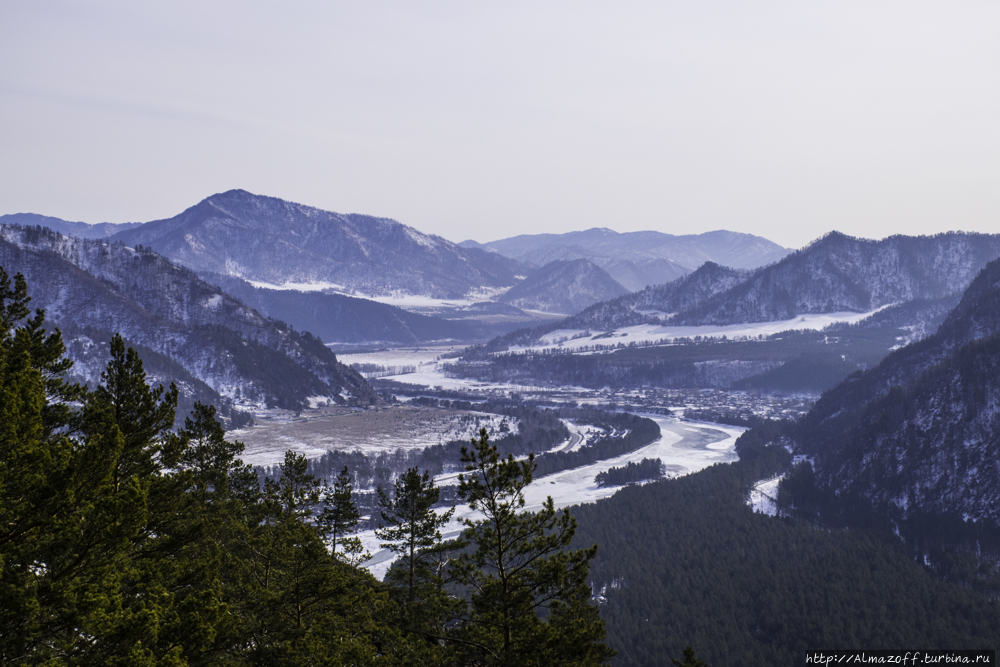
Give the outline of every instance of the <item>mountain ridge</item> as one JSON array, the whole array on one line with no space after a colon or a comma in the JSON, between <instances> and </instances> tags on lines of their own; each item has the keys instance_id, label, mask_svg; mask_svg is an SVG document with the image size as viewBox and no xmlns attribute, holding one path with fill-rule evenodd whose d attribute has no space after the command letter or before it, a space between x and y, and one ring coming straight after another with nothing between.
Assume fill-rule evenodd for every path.
<instances>
[{"instance_id":1,"label":"mountain ridge","mask_svg":"<svg viewBox=\"0 0 1000 667\"><path fill-rule=\"evenodd\" d=\"M294 407L307 404L309 396L323 396L338 403L376 401L375 393L360 375L337 361L335 355L311 334L283 327L197 277L190 269L176 266L150 249L130 249L118 243L71 238L43 228L0 226L0 262L10 274L23 273L27 279L33 307L45 309L47 320L59 325L65 321L78 329L87 328L115 332L177 362L222 396L237 402Z\"/></svg>"},{"instance_id":2,"label":"mountain ridge","mask_svg":"<svg viewBox=\"0 0 1000 667\"><path fill-rule=\"evenodd\" d=\"M478 289L511 287L527 269L518 262L490 253L464 249L438 236L427 235L391 219L358 214L339 214L238 189L210 196L174 217L149 222L138 228L117 233L111 238L131 246L142 244L197 271L207 271L280 286L287 283L326 283L339 286L339 290L376 296L399 292L458 299Z\"/></svg>"}]
</instances>

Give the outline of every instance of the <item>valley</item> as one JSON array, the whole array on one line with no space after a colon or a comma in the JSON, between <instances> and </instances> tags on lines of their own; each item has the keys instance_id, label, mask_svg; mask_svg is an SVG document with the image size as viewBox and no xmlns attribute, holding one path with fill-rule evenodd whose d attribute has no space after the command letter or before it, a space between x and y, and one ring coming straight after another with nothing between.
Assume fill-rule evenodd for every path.
<instances>
[{"instance_id":1,"label":"valley","mask_svg":"<svg viewBox=\"0 0 1000 667\"><path fill-rule=\"evenodd\" d=\"M792 562L770 562L762 553L783 553L790 530L832 558L830 592L849 586L844 563L893 561L877 578L904 577L926 600L960 599L956 586L966 587L956 620L999 589L1000 531L995 530L995 376L1000 236L956 234L871 241L832 233L795 252L742 235L618 238L608 229L576 238L595 246L568 249L546 237L487 247L429 237L390 219L332 213L234 190L209 198L174 218L123 228L83 228L45 218L19 218L93 236L83 240L39 226L0 224L0 264L25 274L33 304L45 308L44 326L60 326L73 367L68 378L100 391L109 342L116 331L144 362L147 383L178 386L177 429L198 402L213 405L261 489L275 491L286 473L332 485L346 468L358 517L353 539L371 556L359 565L380 580L395 572L396 554L381 545L378 489L389 489L411 469L425 471L441 493L433 511L457 510L440 534L449 541L481 515L459 501L460 452L484 427L500 456L535 457L535 479L524 491L524 512L539 512L546 499L580 517L579 536L602 535L588 584L615 645L629 646L615 664L644 666L655 638L634 635L633 615L673 610L661 626L676 654L682 637L696 637L714 662L785 662L797 639L773 630L756 634L632 595L635 588L657 590L659 571L686 578L688 595L701 596L727 577L760 597L766 571L744 572L732 555L712 552L735 544L792 582L804 576ZM691 267L635 249L644 242L679 248L705 262ZM672 278L631 292L623 286L657 270ZM885 606L885 590L877 587L861 591L859 601ZM797 605L798 587L781 588L780 607ZM966 643L993 636L991 626L977 629ZM719 256L739 260L735 269L714 263ZM838 614L826 610L813 617L840 623ZM676 551L688 564L682 572L670 557ZM708 569L710 580L691 580L689 574ZM636 565L650 559L660 563L656 572ZM920 621L910 619L906 633L920 633ZM885 638L877 623L865 638ZM861 542L841 529L865 531Z\"/></svg>"}]
</instances>

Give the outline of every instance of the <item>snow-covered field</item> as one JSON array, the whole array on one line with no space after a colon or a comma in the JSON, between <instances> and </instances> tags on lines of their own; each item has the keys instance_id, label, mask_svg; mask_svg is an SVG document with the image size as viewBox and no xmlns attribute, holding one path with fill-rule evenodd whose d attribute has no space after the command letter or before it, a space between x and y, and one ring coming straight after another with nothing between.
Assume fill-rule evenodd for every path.
<instances>
[{"instance_id":1,"label":"snow-covered field","mask_svg":"<svg viewBox=\"0 0 1000 667\"><path fill-rule=\"evenodd\" d=\"M507 291L510 287L498 288L483 288L473 291L458 299L443 299L422 295L416 295L396 290L388 294L376 295L363 294L354 292L343 285L327 282L288 282L281 284L276 284L257 281L248 281L255 287L274 290L291 290L303 292L323 292L365 299L406 309L447 309L467 307L475 303L493 300Z\"/></svg>"},{"instance_id":2,"label":"snow-covered field","mask_svg":"<svg viewBox=\"0 0 1000 667\"><path fill-rule=\"evenodd\" d=\"M661 430L660 439L630 454L535 479L525 490L525 511L538 511L549 495L557 508L592 502L611 496L622 487L598 487L594 479L598 473L613 467L621 467L632 461L638 462L645 458L658 458L666 465L668 477L693 473L715 463L736 460L735 441L745 429L714 424L683 422L676 419L654 415L643 415L657 422ZM373 558L364 565L377 577L382 578L395 557L391 551L381 548L373 531L364 531L358 535ZM460 518L478 519L482 517L465 506L459 506L453 519L441 532L446 539L458 536L462 529ZM457 484L457 473L438 476L435 481L438 485Z\"/></svg>"},{"instance_id":3,"label":"snow-covered field","mask_svg":"<svg viewBox=\"0 0 1000 667\"><path fill-rule=\"evenodd\" d=\"M479 391L495 390L509 392L540 391L546 388L521 385L483 382L471 379L448 377L446 370L448 364L454 363L455 359L438 359L441 355L460 349L455 346L433 346L429 347L395 348L366 352L337 354L338 360L345 364L368 363L387 367L396 366L415 366L416 372L390 376L385 379L411 384L450 390ZM582 392L589 391L582 388L575 388Z\"/></svg>"},{"instance_id":4,"label":"snow-covered field","mask_svg":"<svg viewBox=\"0 0 1000 667\"><path fill-rule=\"evenodd\" d=\"M506 421L509 429L515 433L519 426L515 419L494 414L403 406L396 406L378 410L331 410L314 413L305 412L298 418L264 420L252 428L232 431L228 436L245 444L242 460L252 465L273 466L282 461L286 450L291 450L311 458L318 458L330 450L352 451L356 449L370 454L428 447L452 440L470 440L482 426L495 433L500 430L500 424Z\"/></svg>"},{"instance_id":5,"label":"snow-covered field","mask_svg":"<svg viewBox=\"0 0 1000 667\"><path fill-rule=\"evenodd\" d=\"M638 325L616 329L608 336L608 332L592 331L591 335L583 336L587 331L582 329L559 329L542 336L537 344L525 346L511 346L510 352L539 351L554 348L572 351L598 345L613 346L618 344L641 343L667 343L680 338L721 338L769 336L783 331L796 330L820 330L832 324L841 322L852 323L862 320L882 309L862 313L844 312L821 314L810 314L783 321L747 323L719 326L667 326L648 324Z\"/></svg>"}]
</instances>

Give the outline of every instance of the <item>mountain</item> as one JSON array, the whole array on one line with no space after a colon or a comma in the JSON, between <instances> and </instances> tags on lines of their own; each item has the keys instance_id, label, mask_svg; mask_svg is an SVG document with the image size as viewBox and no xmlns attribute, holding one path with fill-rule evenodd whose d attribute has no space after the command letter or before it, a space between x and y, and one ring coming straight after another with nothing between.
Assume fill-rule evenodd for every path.
<instances>
[{"instance_id":1,"label":"mountain","mask_svg":"<svg viewBox=\"0 0 1000 667\"><path fill-rule=\"evenodd\" d=\"M201 277L268 317L286 322L301 331L309 331L329 344L373 344L411 345L453 339L468 340L482 335L477 326L467 321L454 321L412 313L402 309L370 300L320 292L305 292L259 288L239 278L204 272Z\"/></svg>"},{"instance_id":2,"label":"mountain","mask_svg":"<svg viewBox=\"0 0 1000 667\"><path fill-rule=\"evenodd\" d=\"M53 217L30 213L18 213L14 214L0 215L0 225L41 226L68 236L74 236L79 238L94 239L106 238L118 232L139 227L143 223L104 223L90 224L82 222L72 222Z\"/></svg>"},{"instance_id":3,"label":"mountain","mask_svg":"<svg viewBox=\"0 0 1000 667\"><path fill-rule=\"evenodd\" d=\"M811 245L786 257L775 264L754 271L747 280L694 307L682 311L670 320L672 324L697 325L788 320L802 314L850 311L865 312L887 305L919 299L935 299L962 292L979 270L988 262L1000 256L1000 235L949 233L932 236L894 236L878 241L856 238L833 232Z\"/></svg>"},{"instance_id":4,"label":"mountain","mask_svg":"<svg viewBox=\"0 0 1000 667\"><path fill-rule=\"evenodd\" d=\"M1000 382L1000 259L984 267L934 335L893 352L872 370L852 376L823 396L793 433L794 449L811 460L809 473L817 486L898 517L917 512L954 515L969 520L1000 521Z\"/></svg>"},{"instance_id":5,"label":"mountain","mask_svg":"<svg viewBox=\"0 0 1000 667\"><path fill-rule=\"evenodd\" d=\"M528 277L498 298L499 303L509 304L521 309L558 313L574 313L594 303L626 294L627 290L597 265L584 259L569 261L553 261L531 272Z\"/></svg>"},{"instance_id":6,"label":"mountain","mask_svg":"<svg viewBox=\"0 0 1000 667\"><path fill-rule=\"evenodd\" d=\"M354 214L343 215L239 190L234 190L212 196L172 218L149 222L136 229L120 232L111 238L129 246L146 245L174 261L200 272L205 271L281 286L290 283L325 283L338 290L369 295L413 294L452 299L513 286L529 267L494 253L460 247L440 237L427 235L391 219Z\"/></svg>"},{"instance_id":7,"label":"mountain","mask_svg":"<svg viewBox=\"0 0 1000 667\"><path fill-rule=\"evenodd\" d=\"M754 268L777 261L790 251L761 237L726 231L717 231L694 235L677 236L653 231L619 233L603 227L589 230L559 234L522 235L483 244L465 240L461 246L485 248L515 259L540 265L556 260L588 259L605 269L613 278L631 291L640 290L647 286L668 282L682 276L708 261L737 268Z\"/></svg>"},{"instance_id":8,"label":"mountain","mask_svg":"<svg viewBox=\"0 0 1000 667\"><path fill-rule=\"evenodd\" d=\"M9 274L24 273L34 308L45 308L47 320L67 330L69 347L82 352L93 348L90 343L73 340L73 335L100 345L102 336L114 331L175 363L221 396L240 404L256 406L301 407L317 396L336 402L373 402L377 395L360 375L338 362L334 354L310 333L300 333L271 320L149 249L134 250L117 243L76 239L37 227L1 226L0 231L0 264ZM82 355L77 373L94 366Z\"/></svg>"},{"instance_id":9,"label":"mountain","mask_svg":"<svg viewBox=\"0 0 1000 667\"><path fill-rule=\"evenodd\" d=\"M600 331L610 331L618 328L648 323L659 323L669 320L677 312L695 308L716 295L722 293L746 280L752 272L720 266L712 262L707 262L697 270L683 277L665 284L650 287L591 305L568 318L529 329L522 329L500 337L487 344L487 350L497 350L513 344L527 345L533 343L546 334L559 329L588 329Z\"/></svg>"},{"instance_id":10,"label":"mountain","mask_svg":"<svg viewBox=\"0 0 1000 667\"><path fill-rule=\"evenodd\" d=\"M754 270L736 270L709 262L685 277L591 306L569 319L517 334L523 344L560 327L607 330L643 323L678 325L719 325L789 320L800 315L836 312L865 312L885 307L891 312L869 321L867 325L911 328L915 339L928 334L977 273L988 262L1000 256L1000 235L951 233L920 237L895 236L878 241L854 238L835 232L771 265Z\"/></svg>"}]
</instances>

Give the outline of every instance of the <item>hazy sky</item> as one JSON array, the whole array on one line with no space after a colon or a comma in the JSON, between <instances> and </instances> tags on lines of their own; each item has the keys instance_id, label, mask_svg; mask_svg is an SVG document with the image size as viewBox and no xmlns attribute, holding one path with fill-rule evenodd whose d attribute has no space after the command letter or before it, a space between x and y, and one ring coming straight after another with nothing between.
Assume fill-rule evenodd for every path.
<instances>
[{"instance_id":1,"label":"hazy sky","mask_svg":"<svg viewBox=\"0 0 1000 667\"><path fill-rule=\"evenodd\" d=\"M33 212L88 222L143 221L172 216L212 193L238 187L331 210L386 216L453 240L492 240L522 233L561 232L598 226L624 231L651 229L680 234L724 228L758 234L795 248L833 229L868 238L959 229L1000 232L1000 2L806 1L499 2L99 1L0 0L0 213Z\"/></svg>"}]
</instances>

